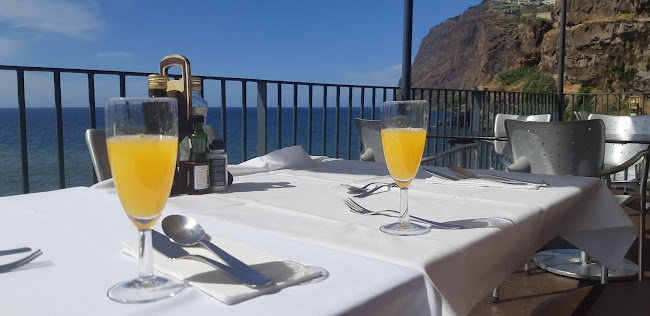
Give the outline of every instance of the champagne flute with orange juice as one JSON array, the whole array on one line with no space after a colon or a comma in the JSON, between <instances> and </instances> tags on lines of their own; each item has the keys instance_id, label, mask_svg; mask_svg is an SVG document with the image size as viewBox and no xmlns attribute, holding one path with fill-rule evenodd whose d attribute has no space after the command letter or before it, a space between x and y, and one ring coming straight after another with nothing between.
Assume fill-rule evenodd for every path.
<instances>
[{"instance_id":1,"label":"champagne flute with orange juice","mask_svg":"<svg viewBox=\"0 0 650 316\"><path fill-rule=\"evenodd\" d=\"M385 160L391 176L400 189L400 211L398 222L382 226L380 230L388 234L397 235L419 235L429 232L430 228L410 222L408 214L408 188L418 170L422 156L426 138L429 110L428 101L417 100L419 101L403 101L383 102L381 110L381 134Z\"/></svg>"},{"instance_id":2,"label":"champagne flute with orange juice","mask_svg":"<svg viewBox=\"0 0 650 316\"><path fill-rule=\"evenodd\" d=\"M178 131L177 100L172 98L111 98L106 101L105 113L106 141L112 175L119 198L128 218L134 223L139 232L139 274L136 279L123 282L111 287L107 294L113 300L125 303L141 303L154 301L176 295L184 289L184 283L154 275L151 229L159 218L170 194L177 159Z\"/></svg>"}]
</instances>

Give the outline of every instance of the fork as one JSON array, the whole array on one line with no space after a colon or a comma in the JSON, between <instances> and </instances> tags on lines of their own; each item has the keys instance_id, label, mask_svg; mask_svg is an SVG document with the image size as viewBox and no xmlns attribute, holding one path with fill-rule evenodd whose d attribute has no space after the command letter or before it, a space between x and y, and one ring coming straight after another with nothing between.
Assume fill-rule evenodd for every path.
<instances>
[{"instance_id":1,"label":"fork","mask_svg":"<svg viewBox=\"0 0 650 316\"><path fill-rule=\"evenodd\" d=\"M4 250L0 251L0 256L15 254L31 251L32 249L28 247L23 247L21 248L12 249Z\"/></svg>"},{"instance_id":2,"label":"fork","mask_svg":"<svg viewBox=\"0 0 650 316\"><path fill-rule=\"evenodd\" d=\"M23 258L13 262L7 264L1 265L0 266L0 273L2 273L7 272L24 265L32 261L43 253L42 252L39 248L38 250Z\"/></svg>"},{"instance_id":3,"label":"fork","mask_svg":"<svg viewBox=\"0 0 650 316\"><path fill-rule=\"evenodd\" d=\"M385 209L387 210L372 211L362 206L353 200L349 198L347 199L342 199L342 201L345 205L349 207L350 211L356 214L365 215L382 215L392 217L399 217L390 214L399 214L399 212L395 210ZM412 219L435 226L448 229L460 229L463 227L461 225L449 224L437 222L418 217L417 216L409 215Z\"/></svg>"},{"instance_id":4,"label":"fork","mask_svg":"<svg viewBox=\"0 0 650 316\"><path fill-rule=\"evenodd\" d=\"M385 188L387 188L386 192L390 191L392 187L396 187L398 186L394 183L389 183L391 184L387 184L379 185L372 189L360 194L353 196L354 197L359 198L363 198L373 194L380 189Z\"/></svg>"},{"instance_id":5,"label":"fork","mask_svg":"<svg viewBox=\"0 0 650 316\"><path fill-rule=\"evenodd\" d=\"M384 182L371 182L361 186L361 187L350 184L342 184L344 183L340 184L351 192L349 193L362 193L367 192L369 187L373 185L377 186L378 185L384 185L388 183Z\"/></svg>"}]
</instances>

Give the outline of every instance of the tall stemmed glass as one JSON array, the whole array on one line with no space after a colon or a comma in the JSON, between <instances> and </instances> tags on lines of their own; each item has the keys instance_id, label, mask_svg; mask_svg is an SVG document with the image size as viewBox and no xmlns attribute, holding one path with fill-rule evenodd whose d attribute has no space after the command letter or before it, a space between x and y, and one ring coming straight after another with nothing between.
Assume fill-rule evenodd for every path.
<instances>
[{"instance_id":1,"label":"tall stemmed glass","mask_svg":"<svg viewBox=\"0 0 650 316\"><path fill-rule=\"evenodd\" d=\"M105 114L106 139L110 165L116 189L122 205L127 215L139 231L139 275L136 279L120 283L110 288L107 294L113 300L125 303L141 303L154 301L176 295L184 289L185 284L154 275L151 228L160 216L170 194L177 157L178 139L178 119L176 98L111 98L106 101Z\"/></svg>"},{"instance_id":2,"label":"tall stemmed glass","mask_svg":"<svg viewBox=\"0 0 650 316\"><path fill-rule=\"evenodd\" d=\"M426 138L429 110L428 101L417 100L419 101L396 101L383 103L381 110L381 130L382 142L386 164L393 179L400 189L400 212L398 222L385 225L380 228L384 233L395 235L419 235L429 232L430 228L410 222L408 214L408 188L418 170L423 152Z\"/></svg>"}]
</instances>

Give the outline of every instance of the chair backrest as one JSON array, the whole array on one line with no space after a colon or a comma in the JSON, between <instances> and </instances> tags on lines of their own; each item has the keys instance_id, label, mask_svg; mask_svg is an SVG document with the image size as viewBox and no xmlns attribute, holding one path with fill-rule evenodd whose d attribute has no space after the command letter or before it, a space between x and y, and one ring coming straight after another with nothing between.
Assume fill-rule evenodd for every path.
<instances>
[{"instance_id":1,"label":"chair backrest","mask_svg":"<svg viewBox=\"0 0 650 316\"><path fill-rule=\"evenodd\" d=\"M383 162L385 161L381 136L381 120L368 120L357 118L355 118L355 123L359 132L365 157L369 156L367 152L370 150L373 158L365 158L361 160L372 159L377 162Z\"/></svg>"},{"instance_id":2,"label":"chair backrest","mask_svg":"<svg viewBox=\"0 0 650 316\"><path fill-rule=\"evenodd\" d=\"M85 133L85 138L98 181L101 181L112 178L106 144L106 138L104 130L96 129L87 129Z\"/></svg>"},{"instance_id":3,"label":"chair backrest","mask_svg":"<svg viewBox=\"0 0 650 316\"><path fill-rule=\"evenodd\" d=\"M209 145L215 140L218 139L218 135L214 128L211 126L206 124L205 126L204 124L204 129L208 139L207 142L208 146Z\"/></svg>"},{"instance_id":4,"label":"chair backrest","mask_svg":"<svg viewBox=\"0 0 650 316\"><path fill-rule=\"evenodd\" d=\"M544 174L586 176L599 177L603 168L603 160L605 148L605 127L602 121L596 120L557 122L527 122L508 120L505 125L512 155L515 162L523 157L528 158L531 173Z\"/></svg>"},{"instance_id":5,"label":"chair backrest","mask_svg":"<svg viewBox=\"0 0 650 316\"><path fill-rule=\"evenodd\" d=\"M586 111L574 111L574 115L575 115L577 120L587 120L590 114Z\"/></svg>"},{"instance_id":6,"label":"chair backrest","mask_svg":"<svg viewBox=\"0 0 650 316\"><path fill-rule=\"evenodd\" d=\"M605 134L621 134L625 135L634 134L650 134L650 116L643 115L639 116L616 116L608 115L592 114L587 118L590 120L598 119L602 120L605 126ZM605 165L611 166L620 165L632 157L637 153L648 148L648 145L638 144L614 144L608 143L605 147L605 154L604 161Z\"/></svg>"},{"instance_id":7,"label":"chair backrest","mask_svg":"<svg viewBox=\"0 0 650 316\"><path fill-rule=\"evenodd\" d=\"M524 115L502 114L496 114L494 121L494 133L496 137L506 137L505 122L507 120L531 121L542 122L550 122L551 118L551 114L532 115L528 116ZM494 140L494 149L497 154L503 155L505 149L507 145L507 141L498 141Z\"/></svg>"}]
</instances>

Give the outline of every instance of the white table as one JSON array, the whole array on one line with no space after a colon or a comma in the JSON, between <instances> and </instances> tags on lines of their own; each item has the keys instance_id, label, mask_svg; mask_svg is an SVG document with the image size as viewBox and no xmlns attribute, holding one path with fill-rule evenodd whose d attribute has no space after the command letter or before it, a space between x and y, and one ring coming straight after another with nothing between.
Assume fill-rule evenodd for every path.
<instances>
[{"instance_id":1,"label":"white table","mask_svg":"<svg viewBox=\"0 0 650 316\"><path fill-rule=\"evenodd\" d=\"M164 214L185 214L196 218L209 233L244 243L284 258L320 267L330 272L327 279L315 284L295 286L228 307L192 287L177 297L150 304L126 305L115 303L106 298L106 290L115 283L134 276L137 271L135 261L120 253L122 241L135 240L136 230L123 214L117 195L108 189L76 188L36 194L0 198L0 213L5 224L0 249L27 246L43 249L44 253L37 261L51 262L51 266L0 274L0 283L5 290L0 297L0 307L9 314L46 314L53 311L64 314L124 314L193 312L235 315L279 313L286 315L323 315L340 314L377 315L466 314L479 300L532 257L538 247L559 234L611 268L616 267L636 236L634 227L600 179L517 174L508 176L547 181L551 186L537 190L522 190L434 185L424 182L425 174L419 173L410 190L410 206L412 214L436 220L463 224L466 230L433 230L429 234L413 237L396 237L381 233L378 227L395 219L381 216L361 216L350 213L340 200L349 196L340 184L389 178L384 164L354 161L332 160L313 164L303 169L285 169L236 177L234 185L226 192L199 196L178 196L170 199ZM358 201L370 208L397 208L399 199L398 189Z\"/></svg>"}]
</instances>

